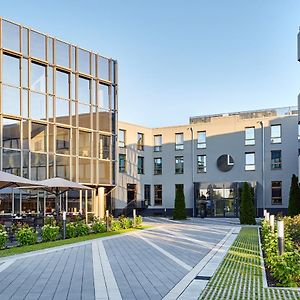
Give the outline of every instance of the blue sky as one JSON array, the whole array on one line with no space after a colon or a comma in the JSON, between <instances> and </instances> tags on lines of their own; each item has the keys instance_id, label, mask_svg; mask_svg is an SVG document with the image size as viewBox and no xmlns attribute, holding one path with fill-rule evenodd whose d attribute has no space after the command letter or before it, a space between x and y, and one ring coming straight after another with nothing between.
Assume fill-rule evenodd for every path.
<instances>
[{"instance_id":1,"label":"blue sky","mask_svg":"<svg viewBox=\"0 0 300 300\"><path fill-rule=\"evenodd\" d=\"M97 1L63 0L36 1L32 0L16 1L11 0L1 3L1 16L12 20L118 60L119 64L119 119L152 127L187 123L189 116L234 111L273 107L296 105L300 86L300 65L297 61L297 35L300 22L300 1L294 0L248 0L189 0L185 1L171 0L139 0Z\"/></svg>"}]
</instances>

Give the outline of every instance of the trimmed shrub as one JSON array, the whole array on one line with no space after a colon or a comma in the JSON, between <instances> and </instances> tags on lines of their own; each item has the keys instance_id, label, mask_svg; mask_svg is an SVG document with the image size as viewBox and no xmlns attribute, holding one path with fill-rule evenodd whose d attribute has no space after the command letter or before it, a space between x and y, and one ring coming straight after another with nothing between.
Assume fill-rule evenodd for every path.
<instances>
[{"instance_id":1,"label":"trimmed shrub","mask_svg":"<svg viewBox=\"0 0 300 300\"><path fill-rule=\"evenodd\" d=\"M67 223L66 226L66 238L72 238L76 237L76 229L75 224L70 222L71 223Z\"/></svg>"},{"instance_id":2,"label":"trimmed shrub","mask_svg":"<svg viewBox=\"0 0 300 300\"><path fill-rule=\"evenodd\" d=\"M294 216L298 214L300 214L300 191L298 183L298 178L294 173L292 176L290 189L289 196L288 214L293 217Z\"/></svg>"},{"instance_id":3,"label":"trimmed shrub","mask_svg":"<svg viewBox=\"0 0 300 300\"><path fill-rule=\"evenodd\" d=\"M117 231L121 229L122 228L121 225L120 221L116 220L114 220L113 222L112 220L111 227L111 231Z\"/></svg>"},{"instance_id":4,"label":"trimmed shrub","mask_svg":"<svg viewBox=\"0 0 300 300\"><path fill-rule=\"evenodd\" d=\"M130 219L123 216L119 217L119 219L120 225L122 229L127 229L131 227L132 227L132 221Z\"/></svg>"},{"instance_id":5,"label":"trimmed shrub","mask_svg":"<svg viewBox=\"0 0 300 300\"><path fill-rule=\"evenodd\" d=\"M182 220L186 219L186 213L185 198L183 189L183 185L178 185L176 188L175 204L174 206L173 215L173 219L178 220Z\"/></svg>"},{"instance_id":6,"label":"trimmed shrub","mask_svg":"<svg viewBox=\"0 0 300 300\"><path fill-rule=\"evenodd\" d=\"M37 233L33 228L29 227L23 227L19 229L18 230L16 234L16 238L20 246L27 245L32 245L36 243L37 243Z\"/></svg>"},{"instance_id":7,"label":"trimmed shrub","mask_svg":"<svg viewBox=\"0 0 300 300\"><path fill-rule=\"evenodd\" d=\"M4 248L8 239L8 236L6 231L1 229L0 230L0 249Z\"/></svg>"},{"instance_id":8,"label":"trimmed shrub","mask_svg":"<svg viewBox=\"0 0 300 300\"><path fill-rule=\"evenodd\" d=\"M90 228L87 224L84 223L84 221L80 221L75 224L76 232L76 236L84 236L89 234Z\"/></svg>"},{"instance_id":9,"label":"trimmed shrub","mask_svg":"<svg viewBox=\"0 0 300 300\"><path fill-rule=\"evenodd\" d=\"M101 221L97 221L93 223L92 226L92 231L95 233L102 233L107 231L106 226L107 225L103 222Z\"/></svg>"},{"instance_id":10,"label":"trimmed shrub","mask_svg":"<svg viewBox=\"0 0 300 300\"><path fill-rule=\"evenodd\" d=\"M136 219L136 226L139 227L142 225L142 220L143 222L142 216L137 216Z\"/></svg>"},{"instance_id":11,"label":"trimmed shrub","mask_svg":"<svg viewBox=\"0 0 300 300\"><path fill-rule=\"evenodd\" d=\"M60 230L59 226L45 225L42 228L42 241L44 242L53 241L57 240L59 236Z\"/></svg>"},{"instance_id":12,"label":"trimmed shrub","mask_svg":"<svg viewBox=\"0 0 300 300\"><path fill-rule=\"evenodd\" d=\"M251 186L246 182L244 182L241 195L240 212L240 224L242 224L255 225L256 223L255 217L254 198L254 193Z\"/></svg>"},{"instance_id":13,"label":"trimmed shrub","mask_svg":"<svg viewBox=\"0 0 300 300\"><path fill-rule=\"evenodd\" d=\"M44 225L56 226L56 221L54 217L55 216L46 216L44 219Z\"/></svg>"}]
</instances>

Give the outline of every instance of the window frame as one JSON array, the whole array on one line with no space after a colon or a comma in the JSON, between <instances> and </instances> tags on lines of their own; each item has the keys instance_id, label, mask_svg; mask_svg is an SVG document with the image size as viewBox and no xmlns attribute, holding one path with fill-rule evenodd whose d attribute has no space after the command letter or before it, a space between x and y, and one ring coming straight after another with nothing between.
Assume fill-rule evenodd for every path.
<instances>
[{"instance_id":1,"label":"window frame","mask_svg":"<svg viewBox=\"0 0 300 300\"><path fill-rule=\"evenodd\" d=\"M161 152L162 150L162 134L156 134L158 135L154 135L154 144L153 151L156 152ZM160 138L160 143L159 145L157 144L156 143L156 137L159 138Z\"/></svg>"},{"instance_id":2,"label":"window frame","mask_svg":"<svg viewBox=\"0 0 300 300\"><path fill-rule=\"evenodd\" d=\"M281 170L282 168L282 151L280 150L271 150L271 170ZM274 158L272 157L273 153L276 153L274 152L279 152L280 154L280 161L278 162L273 161L275 162L272 161L278 158Z\"/></svg>"},{"instance_id":3,"label":"window frame","mask_svg":"<svg viewBox=\"0 0 300 300\"><path fill-rule=\"evenodd\" d=\"M127 170L126 164L127 166L126 161L126 154L120 153L119 154L119 173L126 173L126 168ZM121 166L120 161L122 160L120 159L121 157L125 158L121 161L124 161L124 166Z\"/></svg>"},{"instance_id":4,"label":"window frame","mask_svg":"<svg viewBox=\"0 0 300 300\"><path fill-rule=\"evenodd\" d=\"M280 144L282 141L282 125L280 124L272 124L270 127L271 132L270 133L271 143L274 144ZM278 136L273 136L272 133L272 129L276 127L279 127L280 129L280 135Z\"/></svg>"},{"instance_id":5,"label":"window frame","mask_svg":"<svg viewBox=\"0 0 300 300\"><path fill-rule=\"evenodd\" d=\"M162 175L162 157L155 157L154 159L153 157L154 167L154 171L153 169L154 175ZM157 170L157 165L156 160L160 160L161 163L160 164L161 167L158 169Z\"/></svg>"},{"instance_id":6,"label":"window frame","mask_svg":"<svg viewBox=\"0 0 300 300\"><path fill-rule=\"evenodd\" d=\"M163 194L162 188L162 184L155 184L154 187L154 206L162 206L163 198L162 192ZM157 197L159 192L161 193L160 197L161 198ZM160 203L157 203L158 202Z\"/></svg>"},{"instance_id":7,"label":"window frame","mask_svg":"<svg viewBox=\"0 0 300 300\"><path fill-rule=\"evenodd\" d=\"M140 175L144 175L144 157L142 156L138 156L137 163L137 173ZM140 162L142 162L141 164L140 166Z\"/></svg>"},{"instance_id":8,"label":"window frame","mask_svg":"<svg viewBox=\"0 0 300 300\"><path fill-rule=\"evenodd\" d=\"M245 171L255 171L256 169L256 164L255 159L256 161L255 156L255 152L245 152ZM249 155L253 155L253 163L247 163L247 156Z\"/></svg>"},{"instance_id":9,"label":"window frame","mask_svg":"<svg viewBox=\"0 0 300 300\"><path fill-rule=\"evenodd\" d=\"M184 174L184 156L182 155L180 156L175 156L175 174L178 175ZM178 165L182 166L179 169Z\"/></svg>"},{"instance_id":10,"label":"window frame","mask_svg":"<svg viewBox=\"0 0 300 300\"><path fill-rule=\"evenodd\" d=\"M182 132L177 132L179 133L175 133L175 150L177 151L184 150L184 133ZM178 144L180 143L177 143L177 136L182 136L182 143Z\"/></svg>"},{"instance_id":11,"label":"window frame","mask_svg":"<svg viewBox=\"0 0 300 300\"><path fill-rule=\"evenodd\" d=\"M207 144L207 139L206 132L205 130L203 131L197 131L197 149L206 149L207 145L206 142ZM201 134L203 134L204 132L204 141L199 142L200 133Z\"/></svg>"},{"instance_id":12,"label":"window frame","mask_svg":"<svg viewBox=\"0 0 300 300\"><path fill-rule=\"evenodd\" d=\"M274 205L282 205L282 181L271 181L271 204ZM280 197L274 196L273 197L273 193L274 189L276 192L276 190L280 190ZM274 186L272 185L276 183L280 183L280 186ZM277 201L273 201L276 200L280 199L280 203L278 203Z\"/></svg>"},{"instance_id":13,"label":"window frame","mask_svg":"<svg viewBox=\"0 0 300 300\"><path fill-rule=\"evenodd\" d=\"M255 126L248 126L250 127L245 127L245 146L251 146L255 145ZM247 138L247 130L253 130L253 138Z\"/></svg>"},{"instance_id":14,"label":"window frame","mask_svg":"<svg viewBox=\"0 0 300 300\"><path fill-rule=\"evenodd\" d=\"M206 173L207 171L207 159L206 154L202 154L204 155L197 155L197 173ZM204 164L202 165L199 164L201 161L199 159L200 157L204 157L204 160L202 162Z\"/></svg>"},{"instance_id":15,"label":"window frame","mask_svg":"<svg viewBox=\"0 0 300 300\"><path fill-rule=\"evenodd\" d=\"M126 148L126 130L124 129L119 129L118 132L118 147L121 148ZM120 132L123 132L124 136L124 140L121 141L120 138Z\"/></svg>"}]
</instances>

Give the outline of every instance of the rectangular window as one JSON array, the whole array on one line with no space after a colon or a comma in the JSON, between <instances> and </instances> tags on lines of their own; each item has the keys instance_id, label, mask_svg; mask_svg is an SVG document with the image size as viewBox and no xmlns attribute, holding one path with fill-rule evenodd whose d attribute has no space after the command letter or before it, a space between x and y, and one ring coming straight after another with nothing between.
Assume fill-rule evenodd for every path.
<instances>
[{"instance_id":1,"label":"rectangular window","mask_svg":"<svg viewBox=\"0 0 300 300\"><path fill-rule=\"evenodd\" d=\"M109 87L107 85L101 84L99 82L98 87L98 105L99 105L101 110L108 110L110 109L109 96Z\"/></svg>"},{"instance_id":2,"label":"rectangular window","mask_svg":"<svg viewBox=\"0 0 300 300\"><path fill-rule=\"evenodd\" d=\"M271 125L271 143L281 143L281 125L279 124L277 125Z\"/></svg>"},{"instance_id":3,"label":"rectangular window","mask_svg":"<svg viewBox=\"0 0 300 300\"><path fill-rule=\"evenodd\" d=\"M184 137L183 133L176 133L175 136L175 150L183 150L184 148Z\"/></svg>"},{"instance_id":4,"label":"rectangular window","mask_svg":"<svg viewBox=\"0 0 300 300\"><path fill-rule=\"evenodd\" d=\"M109 136L104 135L100 135L99 138L99 158L102 159L110 159L110 145L111 137Z\"/></svg>"},{"instance_id":5,"label":"rectangular window","mask_svg":"<svg viewBox=\"0 0 300 300\"><path fill-rule=\"evenodd\" d=\"M282 181L272 181L271 186L272 184L272 205L281 205L282 203Z\"/></svg>"},{"instance_id":6,"label":"rectangular window","mask_svg":"<svg viewBox=\"0 0 300 300\"><path fill-rule=\"evenodd\" d=\"M119 154L119 172L121 173L125 173L126 171L126 155L124 154Z\"/></svg>"},{"instance_id":7,"label":"rectangular window","mask_svg":"<svg viewBox=\"0 0 300 300\"><path fill-rule=\"evenodd\" d=\"M161 175L162 173L162 158L154 158L154 175Z\"/></svg>"},{"instance_id":8,"label":"rectangular window","mask_svg":"<svg viewBox=\"0 0 300 300\"><path fill-rule=\"evenodd\" d=\"M79 131L79 156L86 157L90 157L91 155L91 132Z\"/></svg>"},{"instance_id":9,"label":"rectangular window","mask_svg":"<svg viewBox=\"0 0 300 300\"><path fill-rule=\"evenodd\" d=\"M20 26L17 25L7 21L3 20L2 23L2 42L3 48L11 49L11 50L15 51L20 52Z\"/></svg>"},{"instance_id":10,"label":"rectangular window","mask_svg":"<svg viewBox=\"0 0 300 300\"><path fill-rule=\"evenodd\" d=\"M144 187L144 198L145 204L146 206L151 205L151 185L147 184L145 184Z\"/></svg>"},{"instance_id":11,"label":"rectangular window","mask_svg":"<svg viewBox=\"0 0 300 300\"><path fill-rule=\"evenodd\" d=\"M245 153L245 170L247 171L251 171L255 170L255 152L248 152L250 153Z\"/></svg>"},{"instance_id":12,"label":"rectangular window","mask_svg":"<svg viewBox=\"0 0 300 300\"><path fill-rule=\"evenodd\" d=\"M138 174L144 174L144 157L138 156Z\"/></svg>"},{"instance_id":13,"label":"rectangular window","mask_svg":"<svg viewBox=\"0 0 300 300\"><path fill-rule=\"evenodd\" d=\"M4 118L3 119L3 130L2 139L3 147L8 148L17 149L21 149L21 129L20 131L21 125L21 121L12 119Z\"/></svg>"},{"instance_id":14,"label":"rectangular window","mask_svg":"<svg viewBox=\"0 0 300 300\"><path fill-rule=\"evenodd\" d=\"M90 83L90 79L80 76L79 76L77 81L78 85L78 101L84 104L90 104L90 92L91 88Z\"/></svg>"},{"instance_id":15,"label":"rectangular window","mask_svg":"<svg viewBox=\"0 0 300 300\"><path fill-rule=\"evenodd\" d=\"M197 158L197 173L206 173L207 169L206 160L206 155L198 155Z\"/></svg>"},{"instance_id":16,"label":"rectangular window","mask_svg":"<svg viewBox=\"0 0 300 300\"><path fill-rule=\"evenodd\" d=\"M125 148L126 144L126 131L122 129L119 129L119 133L118 140L120 149L121 148Z\"/></svg>"},{"instance_id":17,"label":"rectangular window","mask_svg":"<svg viewBox=\"0 0 300 300\"><path fill-rule=\"evenodd\" d=\"M162 135L154 135L154 152L160 152L162 149Z\"/></svg>"},{"instance_id":18,"label":"rectangular window","mask_svg":"<svg viewBox=\"0 0 300 300\"><path fill-rule=\"evenodd\" d=\"M47 125L32 122L31 125L31 150L34 151L43 152L47 152L47 135L48 137L47 130Z\"/></svg>"},{"instance_id":19,"label":"rectangular window","mask_svg":"<svg viewBox=\"0 0 300 300\"><path fill-rule=\"evenodd\" d=\"M197 147L198 149L202 149L206 148L206 131L199 131L197 134Z\"/></svg>"},{"instance_id":20,"label":"rectangular window","mask_svg":"<svg viewBox=\"0 0 300 300\"><path fill-rule=\"evenodd\" d=\"M32 62L31 65L31 84L30 88L35 91L45 93L46 91L46 68L44 65L37 63Z\"/></svg>"},{"instance_id":21,"label":"rectangular window","mask_svg":"<svg viewBox=\"0 0 300 300\"><path fill-rule=\"evenodd\" d=\"M281 156L281 150L272 150L271 153L271 168L272 170L277 169L281 169L282 165Z\"/></svg>"},{"instance_id":22,"label":"rectangular window","mask_svg":"<svg viewBox=\"0 0 300 300\"><path fill-rule=\"evenodd\" d=\"M161 206L162 204L162 185L154 185L154 205L157 206Z\"/></svg>"},{"instance_id":23,"label":"rectangular window","mask_svg":"<svg viewBox=\"0 0 300 300\"><path fill-rule=\"evenodd\" d=\"M59 154L64 154L69 155L70 153L70 128L56 127L56 153Z\"/></svg>"},{"instance_id":24,"label":"rectangular window","mask_svg":"<svg viewBox=\"0 0 300 300\"><path fill-rule=\"evenodd\" d=\"M7 114L20 115L21 111L20 90L21 89L3 85L2 88L2 112Z\"/></svg>"},{"instance_id":25,"label":"rectangular window","mask_svg":"<svg viewBox=\"0 0 300 300\"><path fill-rule=\"evenodd\" d=\"M255 145L255 127L246 127L245 130L245 145Z\"/></svg>"},{"instance_id":26,"label":"rectangular window","mask_svg":"<svg viewBox=\"0 0 300 300\"><path fill-rule=\"evenodd\" d=\"M31 56L39 59L46 60L46 37L43 35L39 33L32 31L30 33L30 51Z\"/></svg>"},{"instance_id":27,"label":"rectangular window","mask_svg":"<svg viewBox=\"0 0 300 300\"><path fill-rule=\"evenodd\" d=\"M57 65L63 66L69 68L70 66L69 47L69 45L65 43L58 40L55 41L56 50L55 54L56 64Z\"/></svg>"},{"instance_id":28,"label":"rectangular window","mask_svg":"<svg viewBox=\"0 0 300 300\"><path fill-rule=\"evenodd\" d=\"M176 156L175 159L175 174L183 174L184 172L184 157L182 156Z\"/></svg>"},{"instance_id":29,"label":"rectangular window","mask_svg":"<svg viewBox=\"0 0 300 300\"><path fill-rule=\"evenodd\" d=\"M69 85L70 87L70 78L69 80L70 75L68 72L60 71L61 70L56 70L56 93L57 97L68 99L70 98L70 90Z\"/></svg>"},{"instance_id":30,"label":"rectangular window","mask_svg":"<svg viewBox=\"0 0 300 300\"><path fill-rule=\"evenodd\" d=\"M137 133L137 149L141 151L145 150L144 149L144 134L142 133Z\"/></svg>"},{"instance_id":31,"label":"rectangular window","mask_svg":"<svg viewBox=\"0 0 300 300\"><path fill-rule=\"evenodd\" d=\"M19 87L20 85L20 59L17 57L5 54L3 54L2 67L2 79L3 83L16 86Z\"/></svg>"}]
</instances>

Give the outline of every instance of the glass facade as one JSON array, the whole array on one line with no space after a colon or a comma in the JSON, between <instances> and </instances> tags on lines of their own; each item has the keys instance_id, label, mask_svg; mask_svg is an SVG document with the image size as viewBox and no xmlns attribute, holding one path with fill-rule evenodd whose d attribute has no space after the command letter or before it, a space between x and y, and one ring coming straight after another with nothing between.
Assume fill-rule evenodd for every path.
<instances>
[{"instance_id":1,"label":"glass facade","mask_svg":"<svg viewBox=\"0 0 300 300\"><path fill-rule=\"evenodd\" d=\"M116 98L117 90L116 61L101 56L5 20L0 19L2 30L0 49L1 85L0 131L2 136L0 147L0 158L2 170L32 179L44 179L58 176L95 187L115 185L115 162L116 156L115 149L117 110Z\"/></svg>"}]
</instances>

